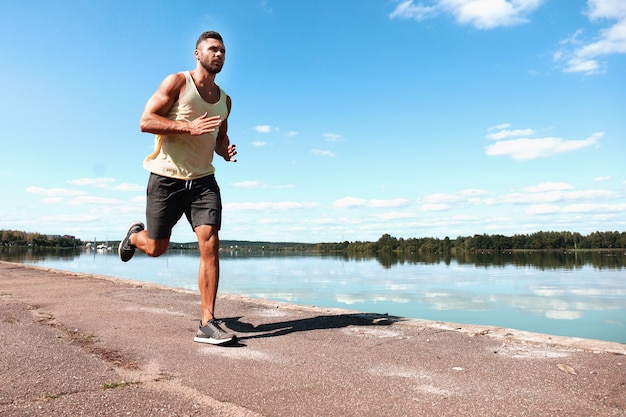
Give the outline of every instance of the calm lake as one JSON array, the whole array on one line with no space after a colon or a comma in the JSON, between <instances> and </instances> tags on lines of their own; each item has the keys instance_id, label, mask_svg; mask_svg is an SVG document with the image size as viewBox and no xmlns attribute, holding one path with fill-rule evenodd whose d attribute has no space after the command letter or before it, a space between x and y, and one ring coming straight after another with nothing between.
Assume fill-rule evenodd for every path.
<instances>
[{"instance_id":1,"label":"calm lake","mask_svg":"<svg viewBox=\"0 0 626 417\"><path fill-rule=\"evenodd\" d=\"M221 273L220 292L321 307L331 307L431 320L498 326L547 334L588 338L626 343L626 252L579 252L563 253L529 252L468 254L458 258L430 257L401 258L391 255L384 257L319 256L310 254L248 253L229 250L221 252ZM116 251L56 250L48 251L5 249L0 249L0 260L30 264L69 271L98 274L197 290L198 252L172 250L156 260L139 253L128 263L119 262Z\"/></svg>"}]
</instances>

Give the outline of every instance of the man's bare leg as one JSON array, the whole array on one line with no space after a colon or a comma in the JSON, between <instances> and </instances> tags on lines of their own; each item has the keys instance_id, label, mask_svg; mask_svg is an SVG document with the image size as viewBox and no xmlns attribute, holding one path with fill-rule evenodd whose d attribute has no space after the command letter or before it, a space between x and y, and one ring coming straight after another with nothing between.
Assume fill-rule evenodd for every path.
<instances>
[{"instance_id":1,"label":"man's bare leg","mask_svg":"<svg viewBox=\"0 0 626 417\"><path fill-rule=\"evenodd\" d=\"M214 315L216 299L219 282L219 239L217 226L213 225L202 225L195 228L195 232L197 237L200 251L200 262L198 274L198 284L201 296L202 314L202 325L213 319Z\"/></svg>"},{"instance_id":2,"label":"man's bare leg","mask_svg":"<svg viewBox=\"0 0 626 417\"><path fill-rule=\"evenodd\" d=\"M204 343L208 343L216 345L228 344L237 340L236 336L225 331L220 327L220 323L214 320L215 318L214 314L219 280L219 243L218 230L217 226L209 225L203 225L195 228L200 250L200 263L198 275L198 283L201 296L202 312L202 317L199 329L193 341Z\"/></svg>"},{"instance_id":3,"label":"man's bare leg","mask_svg":"<svg viewBox=\"0 0 626 417\"><path fill-rule=\"evenodd\" d=\"M170 239L169 238L154 240L149 238L147 230L143 230L137 233L133 233L130 237L130 243L138 249L148 255L153 257L157 257L165 253L168 247Z\"/></svg>"}]
</instances>

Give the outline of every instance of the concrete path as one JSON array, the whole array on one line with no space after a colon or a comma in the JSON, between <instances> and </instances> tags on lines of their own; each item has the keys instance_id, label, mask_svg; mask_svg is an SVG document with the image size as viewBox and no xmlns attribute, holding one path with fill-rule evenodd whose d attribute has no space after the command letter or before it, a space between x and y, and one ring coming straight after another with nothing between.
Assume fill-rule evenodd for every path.
<instances>
[{"instance_id":1,"label":"concrete path","mask_svg":"<svg viewBox=\"0 0 626 417\"><path fill-rule=\"evenodd\" d=\"M626 416L626 344L549 336L507 329L405 319L383 315L306 307L226 295L219 297L217 309L226 326L239 335L240 341L232 347L217 347L193 343L200 310L198 293L144 283L51 270L0 261L0 416L453 416Z\"/></svg>"}]
</instances>

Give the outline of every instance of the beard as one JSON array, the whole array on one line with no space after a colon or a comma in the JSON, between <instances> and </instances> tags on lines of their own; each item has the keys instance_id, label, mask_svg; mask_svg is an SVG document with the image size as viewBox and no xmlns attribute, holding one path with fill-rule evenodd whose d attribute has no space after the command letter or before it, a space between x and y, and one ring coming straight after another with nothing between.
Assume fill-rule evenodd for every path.
<instances>
[{"instance_id":1,"label":"beard","mask_svg":"<svg viewBox=\"0 0 626 417\"><path fill-rule=\"evenodd\" d=\"M201 62L201 64L205 70L211 74L215 75L219 73L222 69L223 65L222 63L217 64L213 64L205 62Z\"/></svg>"}]
</instances>

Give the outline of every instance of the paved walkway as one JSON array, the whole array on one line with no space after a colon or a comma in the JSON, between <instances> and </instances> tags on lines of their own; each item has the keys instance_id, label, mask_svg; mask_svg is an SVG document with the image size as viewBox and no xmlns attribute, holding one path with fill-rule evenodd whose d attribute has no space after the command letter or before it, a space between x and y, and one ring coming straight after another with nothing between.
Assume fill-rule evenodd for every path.
<instances>
[{"instance_id":1,"label":"paved walkway","mask_svg":"<svg viewBox=\"0 0 626 417\"><path fill-rule=\"evenodd\" d=\"M626 416L626 344L540 335L508 329L404 319L382 315L305 307L226 295L218 298L218 312L228 328L240 335L240 343L230 347L207 346L193 342L199 311L199 295L194 292L111 278L70 273L0 262L0 416L457 416Z\"/></svg>"}]
</instances>

